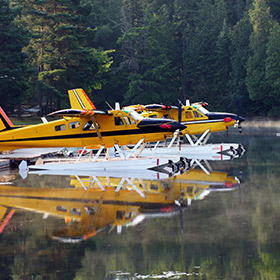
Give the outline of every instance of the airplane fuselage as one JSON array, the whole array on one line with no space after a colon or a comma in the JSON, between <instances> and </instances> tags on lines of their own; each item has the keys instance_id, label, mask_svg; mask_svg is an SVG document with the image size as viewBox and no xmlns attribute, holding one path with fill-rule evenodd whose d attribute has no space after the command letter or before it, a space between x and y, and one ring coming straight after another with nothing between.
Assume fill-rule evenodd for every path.
<instances>
[{"instance_id":1,"label":"airplane fuselage","mask_svg":"<svg viewBox=\"0 0 280 280\"><path fill-rule=\"evenodd\" d=\"M106 115L96 115L94 119L98 127L96 130L89 117L65 117L61 119L45 123L35 125L31 125L4 130L0 132L0 151L24 148L49 147L76 147L99 148L104 145L106 147L112 147L116 144L123 145L135 144L140 140L144 138L146 143L148 142L164 140L166 136L172 135L177 127L173 127L174 121L158 120L154 119L148 120L146 119L136 120L130 117L129 114L120 110L117 114L114 113Z\"/></svg>"},{"instance_id":2,"label":"airplane fuselage","mask_svg":"<svg viewBox=\"0 0 280 280\"><path fill-rule=\"evenodd\" d=\"M209 112L203 108L198 109L193 106L183 106L182 108L181 123L188 127L181 132L184 134L195 135L204 133L205 131L209 129L209 132L213 132L226 131L230 127L235 125L239 121L245 120L235 114L227 113L215 113ZM142 113L144 117L167 118L178 120L178 108L172 108L169 110L165 110L151 111L147 110Z\"/></svg>"}]
</instances>

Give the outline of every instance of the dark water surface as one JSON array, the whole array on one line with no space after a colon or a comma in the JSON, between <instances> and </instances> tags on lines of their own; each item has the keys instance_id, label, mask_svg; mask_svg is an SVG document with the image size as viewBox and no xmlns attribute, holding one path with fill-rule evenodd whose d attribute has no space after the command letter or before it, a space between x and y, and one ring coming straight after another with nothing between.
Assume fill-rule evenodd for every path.
<instances>
[{"instance_id":1,"label":"dark water surface","mask_svg":"<svg viewBox=\"0 0 280 280\"><path fill-rule=\"evenodd\" d=\"M26 179L22 179L15 171L8 175L1 176L0 195L0 212L2 219L0 229L0 279L179 279L280 279L280 138L276 136L277 129L244 129L243 134L230 133L229 137L224 134L211 135L210 142L231 142L242 143L248 150L243 157L229 161L209 162L212 168L209 176L199 168L158 183L145 180L134 181L145 195L144 199L136 191L123 188L116 194L114 187L120 182L111 178L110 186L103 192L97 185L91 186L92 178L82 178L87 190L82 187L76 177L64 176L29 175ZM106 185L108 178L98 178Z\"/></svg>"}]
</instances>

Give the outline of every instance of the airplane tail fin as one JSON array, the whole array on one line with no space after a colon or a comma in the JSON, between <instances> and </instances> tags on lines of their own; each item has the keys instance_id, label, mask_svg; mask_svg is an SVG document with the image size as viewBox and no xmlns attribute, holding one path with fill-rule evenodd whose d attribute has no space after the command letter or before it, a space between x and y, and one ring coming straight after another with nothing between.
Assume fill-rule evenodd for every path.
<instances>
[{"instance_id":1,"label":"airplane tail fin","mask_svg":"<svg viewBox=\"0 0 280 280\"><path fill-rule=\"evenodd\" d=\"M83 89L71 89L73 90L69 90L68 93L70 101L71 108L73 109L92 110L96 109L96 108L91 101Z\"/></svg>"},{"instance_id":2,"label":"airplane tail fin","mask_svg":"<svg viewBox=\"0 0 280 280\"><path fill-rule=\"evenodd\" d=\"M8 130L13 128L14 126L13 124L2 108L1 106L0 109L0 131L4 130Z\"/></svg>"}]
</instances>

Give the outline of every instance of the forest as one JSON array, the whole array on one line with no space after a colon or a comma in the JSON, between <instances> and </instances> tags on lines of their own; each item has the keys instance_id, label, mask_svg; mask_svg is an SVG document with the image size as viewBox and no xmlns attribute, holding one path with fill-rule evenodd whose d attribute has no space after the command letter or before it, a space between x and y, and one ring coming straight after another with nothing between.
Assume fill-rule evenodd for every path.
<instances>
[{"instance_id":1,"label":"forest","mask_svg":"<svg viewBox=\"0 0 280 280\"><path fill-rule=\"evenodd\" d=\"M109 109L108 102L113 108L116 101L123 105L159 103L173 105L177 105L179 100L194 102L204 101L209 104L208 109L215 111L226 111L241 114L245 116L277 117L280 112L280 7L279 0L112 0L0 0L0 106L7 112L20 112L21 106L39 106L39 114L43 115L53 110L69 107L67 90L74 88L83 88L98 109Z\"/></svg>"}]
</instances>

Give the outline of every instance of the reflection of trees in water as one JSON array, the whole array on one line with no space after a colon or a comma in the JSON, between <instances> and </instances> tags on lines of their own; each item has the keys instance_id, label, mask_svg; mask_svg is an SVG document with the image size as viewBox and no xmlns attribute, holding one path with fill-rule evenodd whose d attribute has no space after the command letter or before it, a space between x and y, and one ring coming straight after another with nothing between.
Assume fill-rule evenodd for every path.
<instances>
[{"instance_id":1,"label":"reflection of trees in water","mask_svg":"<svg viewBox=\"0 0 280 280\"><path fill-rule=\"evenodd\" d=\"M146 275L154 273L159 274L167 270L176 270L190 273L195 272L202 273L205 279L278 279L280 274L280 249L278 245L280 241L280 227L279 223L280 217L279 176L278 149L280 144L275 142L279 138L262 136L250 137L246 140L248 151L243 159L230 162L222 163L224 169L238 171L242 166L244 175L244 183L240 190L226 193L212 193L202 201L194 201L190 207L184 212L184 233L180 233L179 217L174 217L170 219L160 218L145 221L139 227L138 231L132 228L118 236L111 233L110 238L104 240L100 235L95 237L98 245L96 252L87 251L87 262L83 261L81 272L90 270L90 260L96 259L103 264L100 269L105 273L109 271L121 270L125 272L130 272L131 277L135 272ZM92 269L93 276L99 268ZM110 250L102 250L108 246L110 242ZM117 279L112 277L106 279Z\"/></svg>"},{"instance_id":2,"label":"reflection of trees in water","mask_svg":"<svg viewBox=\"0 0 280 280\"><path fill-rule=\"evenodd\" d=\"M41 214L37 214L25 212L16 212L12 220L5 229L5 238L0 239L0 245L1 249L0 256L0 260L2 253L5 257L5 264L1 270L0 275L0 279L4 279L10 274L13 278L10 279L74 279L76 270L81 266L81 261L85 253L86 246L93 251L95 244L93 241L89 246L84 243L79 244L79 246L56 242L50 239L51 233L58 227L64 223L58 219L49 217L47 220L43 220ZM7 250L2 250L3 247ZM8 254L9 258L6 257ZM4 273L2 278L2 273Z\"/></svg>"},{"instance_id":3,"label":"reflection of trees in water","mask_svg":"<svg viewBox=\"0 0 280 280\"><path fill-rule=\"evenodd\" d=\"M121 271L131 273L122 279L132 279L134 273L147 274L157 274L161 275L163 271L178 271L190 273L196 272L202 274L201 278L206 279L278 279L280 274L280 249L278 245L280 241L280 221L279 172L280 142L277 137L263 135L251 136L241 135L239 139L245 138L246 142L240 141L248 150L243 158L232 161L213 164L214 170L227 170L230 175L238 175L238 170L243 167L243 186L238 190L228 192L212 193L201 201L192 201L192 205L183 212L185 232L181 233L179 215L168 217L158 217L144 220L141 224L123 231L119 236L115 230L110 233L103 231L87 241L76 244L65 244L49 239L51 235L63 221L55 218L42 220L42 215L33 213L15 214L18 219L12 220L12 225L17 227L16 239L5 231L5 238L0 241L0 247L9 250L11 258L5 258L5 267L0 273L5 270L5 275L12 274L20 279L30 279L31 275L40 279L109 279L117 279L110 271ZM38 176L34 176L29 184L42 186L51 184L51 176L44 180ZM66 184L69 179L62 176L56 186ZM19 229L22 221L24 228Z\"/></svg>"}]
</instances>

